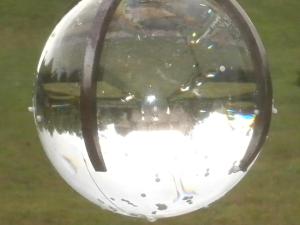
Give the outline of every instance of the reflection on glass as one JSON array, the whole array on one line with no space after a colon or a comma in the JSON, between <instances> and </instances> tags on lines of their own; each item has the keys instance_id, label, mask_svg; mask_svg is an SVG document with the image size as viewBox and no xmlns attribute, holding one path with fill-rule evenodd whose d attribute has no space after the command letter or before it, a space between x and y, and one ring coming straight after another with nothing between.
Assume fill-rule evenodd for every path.
<instances>
[{"instance_id":1,"label":"reflection on glass","mask_svg":"<svg viewBox=\"0 0 300 225\"><path fill-rule=\"evenodd\" d=\"M259 111L256 103L258 96L253 67L248 48L237 27L215 1L197 0L186 1L182 0L123 0L115 14L106 37L97 84L97 101L98 133L100 145L108 172L95 172L90 162L81 134L79 103L82 68L87 36L97 9L102 2L97 0L84 0L77 5L60 23L54 31L45 48L40 62L35 101L35 118L44 148L54 166L69 184L86 198L105 209L125 215L146 218L151 221L161 218L181 215L207 206L227 193L246 173L231 173L231 169L238 164L245 154L255 128L255 118Z\"/></svg>"}]
</instances>

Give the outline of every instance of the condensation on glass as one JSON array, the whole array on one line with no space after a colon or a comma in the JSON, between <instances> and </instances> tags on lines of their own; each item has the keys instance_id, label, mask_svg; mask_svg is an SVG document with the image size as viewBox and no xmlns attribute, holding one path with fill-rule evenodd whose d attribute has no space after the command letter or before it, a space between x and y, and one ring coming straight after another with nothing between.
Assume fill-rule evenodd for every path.
<instances>
[{"instance_id":1,"label":"condensation on glass","mask_svg":"<svg viewBox=\"0 0 300 225\"><path fill-rule=\"evenodd\" d=\"M40 59L34 102L34 112L40 138L46 153L61 176L79 193L102 208L124 215L145 218L151 221L161 218L182 215L208 206L228 192L245 176L246 172L239 171L234 174L231 169L238 165L246 153L256 128L256 118L261 112L260 93L257 85L261 82L255 72L255 65L245 38L236 24L216 0L123 0L119 5L110 24L106 35L97 78L97 116L99 141L107 172L95 172L88 155L82 135L80 116L80 84L83 74L84 58L88 36L98 10L102 2L98 0L82 0L61 21L50 36Z\"/></svg>"}]
</instances>

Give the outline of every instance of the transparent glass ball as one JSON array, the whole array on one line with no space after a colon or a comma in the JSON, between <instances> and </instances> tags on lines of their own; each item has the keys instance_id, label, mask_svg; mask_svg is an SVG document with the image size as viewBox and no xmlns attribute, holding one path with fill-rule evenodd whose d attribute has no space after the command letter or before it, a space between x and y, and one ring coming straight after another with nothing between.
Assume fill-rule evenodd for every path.
<instances>
[{"instance_id":1,"label":"transparent glass ball","mask_svg":"<svg viewBox=\"0 0 300 225\"><path fill-rule=\"evenodd\" d=\"M86 198L104 209L129 216L146 218L151 221L161 218L181 215L206 207L227 193L245 176L246 172L231 173L232 168L238 165L246 153L256 128L255 119L261 109L257 102L260 97L257 88L258 78L254 73L254 66L249 47L237 25L216 0L122 0L114 15L106 35L101 59L98 63L99 71L97 78L97 114L98 136L107 172L94 171L82 135L80 116L80 84L83 75L84 57L87 44L87 38L99 7L104 0L82 0L58 24L49 38L40 60L34 101L35 119L42 144L47 155L56 169L69 185Z\"/></svg>"}]
</instances>

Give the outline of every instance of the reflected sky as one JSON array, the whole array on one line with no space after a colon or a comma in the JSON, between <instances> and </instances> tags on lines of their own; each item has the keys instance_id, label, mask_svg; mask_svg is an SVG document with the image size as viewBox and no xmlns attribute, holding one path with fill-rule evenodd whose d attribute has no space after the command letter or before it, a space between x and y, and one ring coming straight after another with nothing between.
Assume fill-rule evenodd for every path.
<instances>
[{"instance_id":1,"label":"reflected sky","mask_svg":"<svg viewBox=\"0 0 300 225\"><path fill-rule=\"evenodd\" d=\"M195 125L188 135L176 130L153 130L149 131L134 130L126 135L119 135L113 124L108 125L105 130L99 131L99 138L108 173L95 172L87 154L83 140L78 136L67 133L59 133L55 131L52 135L46 130L41 130L40 135L45 151L56 168L69 184L84 196L101 207L122 214L139 217L147 218L152 221L161 218L180 215L208 206L229 191L246 173L241 172L230 174L230 169L241 160L245 153L252 137L252 127L254 116L235 115L234 120L229 120L227 115L213 111L209 117Z\"/></svg>"}]
</instances>

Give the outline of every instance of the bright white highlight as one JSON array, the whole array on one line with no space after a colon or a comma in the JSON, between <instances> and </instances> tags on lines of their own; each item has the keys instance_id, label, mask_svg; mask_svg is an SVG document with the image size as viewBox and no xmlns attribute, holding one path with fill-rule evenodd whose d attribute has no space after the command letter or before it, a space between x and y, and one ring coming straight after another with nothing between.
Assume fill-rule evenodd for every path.
<instances>
[{"instance_id":1,"label":"bright white highlight","mask_svg":"<svg viewBox=\"0 0 300 225\"><path fill-rule=\"evenodd\" d=\"M104 208L109 209L114 208L119 213L127 215L135 214L142 215L150 220L155 220L159 218L180 215L205 207L221 197L231 189L245 174L241 172L234 174L228 174L233 165L241 160L245 153L252 136L252 127L253 119L248 119L240 115L236 115L233 120L228 120L227 115L213 111L210 116L195 125L188 135L176 130L134 130L125 136L118 134L114 124L108 125L106 129L99 132L99 138L103 154L108 171L104 173L96 173L91 164L82 139L67 133L61 134L54 132L53 137L46 131L40 131L40 136L45 149L51 161L67 182L85 197ZM114 198L115 202L109 199Z\"/></svg>"},{"instance_id":2,"label":"bright white highlight","mask_svg":"<svg viewBox=\"0 0 300 225\"><path fill-rule=\"evenodd\" d=\"M156 96L154 95L150 95L146 97L146 99L147 103L151 104L155 102L156 100Z\"/></svg>"}]
</instances>

